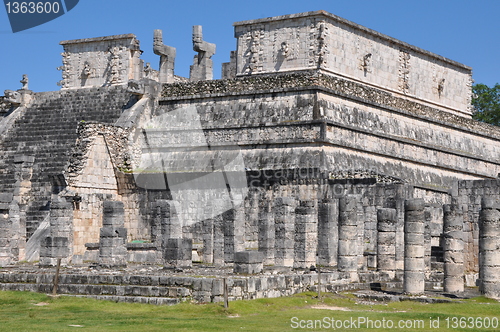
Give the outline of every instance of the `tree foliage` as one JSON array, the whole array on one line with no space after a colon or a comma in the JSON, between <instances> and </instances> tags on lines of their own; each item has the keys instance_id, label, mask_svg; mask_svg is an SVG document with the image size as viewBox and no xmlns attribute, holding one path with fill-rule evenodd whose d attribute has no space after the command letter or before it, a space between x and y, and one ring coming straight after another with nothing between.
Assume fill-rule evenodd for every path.
<instances>
[{"instance_id":1,"label":"tree foliage","mask_svg":"<svg viewBox=\"0 0 500 332\"><path fill-rule=\"evenodd\" d=\"M497 83L494 87L491 88L484 84L475 84L472 89L473 93L472 104L475 108L475 112L472 117L477 120L495 125L500 126L500 84Z\"/></svg>"}]
</instances>

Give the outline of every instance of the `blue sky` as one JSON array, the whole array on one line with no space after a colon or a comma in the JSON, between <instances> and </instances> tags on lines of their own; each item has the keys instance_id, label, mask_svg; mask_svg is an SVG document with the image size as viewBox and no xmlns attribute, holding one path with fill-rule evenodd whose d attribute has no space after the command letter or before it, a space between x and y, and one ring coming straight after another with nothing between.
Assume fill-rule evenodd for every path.
<instances>
[{"instance_id":1,"label":"blue sky","mask_svg":"<svg viewBox=\"0 0 500 332\"><path fill-rule=\"evenodd\" d=\"M61 79L61 72L55 69L60 65L62 48L58 41L130 33L135 34L141 42L142 58L157 70L159 58L152 52L153 29L163 29L164 44L176 47L177 53L175 74L187 77L194 53L191 42L192 25L203 25L204 40L217 44L217 52L214 56L214 77L219 79L221 63L229 61L229 53L236 48L232 24L237 21L254 19L323 9L334 14L380 32L472 67L475 82L490 85L500 82L500 31L498 24L500 13L500 0L420 0L416 1L402 0L336 0L240 1L236 0L226 1L114 0L80 0L79 4L68 13L50 22L22 32L12 33L4 6L0 11L0 37L2 48L0 59L2 67L0 78L0 96L5 88L14 90L21 87L22 74L29 74L30 88L36 92L58 90L56 83Z\"/></svg>"}]
</instances>

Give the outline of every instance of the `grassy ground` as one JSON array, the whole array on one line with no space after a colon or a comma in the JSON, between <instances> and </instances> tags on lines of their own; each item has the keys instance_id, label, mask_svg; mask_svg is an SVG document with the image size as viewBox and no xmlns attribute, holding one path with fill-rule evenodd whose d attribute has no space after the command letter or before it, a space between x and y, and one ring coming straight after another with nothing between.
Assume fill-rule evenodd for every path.
<instances>
[{"instance_id":1,"label":"grassy ground","mask_svg":"<svg viewBox=\"0 0 500 332\"><path fill-rule=\"evenodd\" d=\"M0 331L155 331L277 331L316 330L334 330L335 324L343 324L337 331L390 331L396 329L407 331L500 331L500 303L483 298L468 299L462 303L426 304L411 302L398 302L386 304L359 304L352 295L347 293L326 295L320 302L313 293L305 293L286 298L239 301L231 302L229 309L224 309L221 304L196 304L184 303L174 306L161 306L120 303L68 297L51 298L41 294L21 292L0 292ZM477 326L488 322L498 324L497 328L486 328ZM393 329L384 328L389 326L392 321ZM432 329L431 322L437 327Z\"/></svg>"}]
</instances>

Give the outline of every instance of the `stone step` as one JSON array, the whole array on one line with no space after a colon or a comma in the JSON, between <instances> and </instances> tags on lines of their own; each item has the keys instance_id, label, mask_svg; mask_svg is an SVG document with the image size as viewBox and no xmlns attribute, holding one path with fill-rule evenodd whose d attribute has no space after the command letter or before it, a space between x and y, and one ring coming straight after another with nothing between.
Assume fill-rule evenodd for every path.
<instances>
[{"instance_id":1,"label":"stone step","mask_svg":"<svg viewBox=\"0 0 500 332\"><path fill-rule=\"evenodd\" d=\"M89 284L85 285L71 284L59 284L58 289L58 294L86 295L99 296L128 296L151 297L168 297L175 298L180 297L184 298L192 296L192 291L186 288L180 287L148 286L126 285L93 285ZM29 291L43 293L51 293L53 289L53 283L2 283L0 286L0 290L7 291Z\"/></svg>"},{"instance_id":2,"label":"stone step","mask_svg":"<svg viewBox=\"0 0 500 332\"><path fill-rule=\"evenodd\" d=\"M177 304L181 302L181 300L177 298L157 297L128 296L123 296L101 295L80 295L64 294L60 295L75 297L86 298L93 298L99 300L104 300L116 302L136 303L140 303L158 305L173 305Z\"/></svg>"}]
</instances>

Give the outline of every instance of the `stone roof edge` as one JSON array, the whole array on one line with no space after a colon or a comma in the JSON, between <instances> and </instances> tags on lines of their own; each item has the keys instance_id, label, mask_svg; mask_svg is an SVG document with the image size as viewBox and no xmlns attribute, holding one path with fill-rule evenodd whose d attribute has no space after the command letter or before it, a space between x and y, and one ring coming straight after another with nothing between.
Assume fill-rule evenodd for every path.
<instances>
[{"instance_id":1,"label":"stone roof edge","mask_svg":"<svg viewBox=\"0 0 500 332\"><path fill-rule=\"evenodd\" d=\"M75 44L86 43L104 41L114 40L121 39L137 38L134 34L128 33L130 34L124 34L108 36L91 38L67 40L62 41L58 44L62 45Z\"/></svg>"},{"instance_id":2,"label":"stone roof edge","mask_svg":"<svg viewBox=\"0 0 500 332\"><path fill-rule=\"evenodd\" d=\"M371 86L367 86L338 77L334 77L323 73L315 74L314 71L304 71L302 72L296 72L280 73L276 75L265 74L252 76L243 76L231 79L164 84L161 90L159 101L167 102L172 100L187 99L193 99L242 95L269 93L293 91L302 91L305 89L310 89L333 93L342 97L373 105L410 116L481 136L493 139L500 140L500 128L492 125L437 109L418 102L404 99L400 97L393 96L392 94ZM254 89L244 90L237 89L231 92L231 86L224 86L219 89L212 90L209 86L213 84L236 81L252 80L265 78L276 79L289 76L301 77L309 81L305 84L300 84L292 86L270 87L266 88L257 84ZM352 88L364 88L371 89L374 93L385 96L393 101L398 101L416 106L421 110L412 108L413 112L400 108L389 101L380 103L355 95L353 95L346 91L339 91L321 82L322 78L328 79L328 78L352 84ZM180 85L196 87L198 84L201 91L208 88L209 93L196 93L199 91L180 93L173 96L164 96L169 87L182 86ZM435 112L447 120L441 120L424 113L428 111ZM355 92L349 89L351 93Z\"/></svg>"},{"instance_id":3,"label":"stone roof edge","mask_svg":"<svg viewBox=\"0 0 500 332\"><path fill-rule=\"evenodd\" d=\"M235 27L239 26L278 21L313 16L323 16L346 25L358 30L360 30L374 36L398 45L402 47L427 56L438 59L452 65L471 72L472 68L466 65L456 61L407 43L390 36L381 33L361 25L338 16L323 10L319 10L317 11L313 11L294 14L271 17L252 20L241 21L233 23Z\"/></svg>"}]
</instances>

